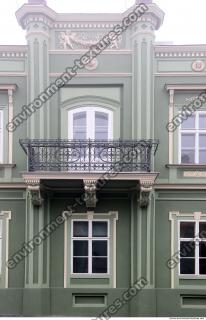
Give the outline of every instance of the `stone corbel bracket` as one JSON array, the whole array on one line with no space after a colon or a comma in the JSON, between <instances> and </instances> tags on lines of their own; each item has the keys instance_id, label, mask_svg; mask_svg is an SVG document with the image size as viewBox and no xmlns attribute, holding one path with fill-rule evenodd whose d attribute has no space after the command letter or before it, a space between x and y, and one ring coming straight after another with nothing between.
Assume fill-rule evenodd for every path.
<instances>
[{"instance_id":1,"label":"stone corbel bracket","mask_svg":"<svg viewBox=\"0 0 206 320\"><path fill-rule=\"evenodd\" d=\"M155 182L152 178L151 180L140 180L140 185L139 202L138 200L140 208L147 208L149 204L151 192L152 192L154 183Z\"/></svg>"},{"instance_id":2,"label":"stone corbel bracket","mask_svg":"<svg viewBox=\"0 0 206 320\"><path fill-rule=\"evenodd\" d=\"M87 180L83 180L84 184L84 191L85 189L84 199L87 208L95 208L96 206L97 200L98 202L96 195L96 185L97 181L95 180L89 180L85 179Z\"/></svg>"},{"instance_id":3,"label":"stone corbel bracket","mask_svg":"<svg viewBox=\"0 0 206 320\"><path fill-rule=\"evenodd\" d=\"M38 180L25 180L26 184L27 184L27 188L31 197L31 199L33 206L38 207L42 206L43 202L43 198L41 194L40 185L40 180L36 179Z\"/></svg>"}]
</instances>

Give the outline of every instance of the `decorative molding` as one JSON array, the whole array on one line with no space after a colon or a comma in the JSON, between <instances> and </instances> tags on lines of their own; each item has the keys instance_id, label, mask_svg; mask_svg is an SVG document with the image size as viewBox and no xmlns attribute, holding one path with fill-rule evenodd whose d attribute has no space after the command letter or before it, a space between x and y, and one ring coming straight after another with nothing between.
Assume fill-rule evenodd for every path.
<instances>
[{"instance_id":1,"label":"decorative molding","mask_svg":"<svg viewBox=\"0 0 206 320\"><path fill-rule=\"evenodd\" d=\"M25 180L26 184L27 184L27 188L29 192L33 206L38 207L42 206L43 202L43 199L41 195L40 186L40 180L38 179L27 179L29 180Z\"/></svg>"},{"instance_id":2,"label":"decorative molding","mask_svg":"<svg viewBox=\"0 0 206 320\"><path fill-rule=\"evenodd\" d=\"M154 182L152 181L147 181L141 180L140 183L140 191L139 202L139 206L142 208L147 208L149 204L150 199L150 195L153 189L153 186Z\"/></svg>"},{"instance_id":3,"label":"decorative molding","mask_svg":"<svg viewBox=\"0 0 206 320\"><path fill-rule=\"evenodd\" d=\"M87 72L79 72L81 73L77 73L76 77L132 77L132 73L105 73L89 72L91 73ZM57 77L62 75L62 73L50 73L49 76L52 77Z\"/></svg>"},{"instance_id":4,"label":"decorative molding","mask_svg":"<svg viewBox=\"0 0 206 320\"><path fill-rule=\"evenodd\" d=\"M70 50L79 49L83 48L88 49L93 45L96 45L105 35L104 33L100 33L92 35L91 33L79 32L75 32L70 29L63 32L64 31L59 32L58 36L59 42L59 46L65 50ZM112 42L108 48L112 48L119 49L119 47L122 41L122 36L119 36L116 40Z\"/></svg>"},{"instance_id":5,"label":"decorative molding","mask_svg":"<svg viewBox=\"0 0 206 320\"><path fill-rule=\"evenodd\" d=\"M184 171L183 175L184 177L199 178L206 178L206 171Z\"/></svg>"},{"instance_id":6,"label":"decorative molding","mask_svg":"<svg viewBox=\"0 0 206 320\"><path fill-rule=\"evenodd\" d=\"M26 58L27 56L27 52L19 52L11 51L13 52L5 51L1 52L0 50L0 58Z\"/></svg>"},{"instance_id":7,"label":"decorative molding","mask_svg":"<svg viewBox=\"0 0 206 320\"><path fill-rule=\"evenodd\" d=\"M71 29L69 28L76 29L109 29L109 30L113 28L116 25L113 23L101 23L93 22L89 23L87 22L83 23L79 23L73 22L75 23L68 23L60 22L58 23L54 23L54 28L61 29Z\"/></svg>"},{"instance_id":8,"label":"decorative molding","mask_svg":"<svg viewBox=\"0 0 206 320\"><path fill-rule=\"evenodd\" d=\"M204 71L205 67L206 66L204 61L198 60L193 62L191 68L192 66L192 70L196 72L200 72Z\"/></svg>"},{"instance_id":9,"label":"decorative molding","mask_svg":"<svg viewBox=\"0 0 206 320\"><path fill-rule=\"evenodd\" d=\"M178 91L196 91L200 90L198 91L206 90L206 85L204 84L173 84L167 85L166 83L165 87L167 91L173 90Z\"/></svg>"},{"instance_id":10,"label":"decorative molding","mask_svg":"<svg viewBox=\"0 0 206 320\"><path fill-rule=\"evenodd\" d=\"M181 52L173 52L169 51L167 52L155 52L155 57L160 58L189 58L202 57L206 57L206 51L200 52L187 52L189 51ZM171 50L173 49L171 46Z\"/></svg>"},{"instance_id":11,"label":"decorative molding","mask_svg":"<svg viewBox=\"0 0 206 320\"><path fill-rule=\"evenodd\" d=\"M97 200L98 202L96 195L96 186L97 180L83 180L84 184L84 188L85 192L84 199L85 202L87 207L90 208L95 208L96 206Z\"/></svg>"}]
</instances>

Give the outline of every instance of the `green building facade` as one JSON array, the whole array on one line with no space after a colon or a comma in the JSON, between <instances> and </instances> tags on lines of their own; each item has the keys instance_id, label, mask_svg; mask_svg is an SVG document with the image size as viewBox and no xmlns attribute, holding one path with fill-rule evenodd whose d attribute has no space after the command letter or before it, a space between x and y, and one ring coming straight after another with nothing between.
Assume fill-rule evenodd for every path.
<instances>
[{"instance_id":1,"label":"green building facade","mask_svg":"<svg viewBox=\"0 0 206 320\"><path fill-rule=\"evenodd\" d=\"M88 316L97 317L106 311L108 316L204 316L206 303L206 96L206 45L161 45L155 42L155 34L164 22L164 12L150 0L135 3L133 7L123 13L111 14L85 14L57 13L48 7L45 0L30 0L16 12L16 17L26 36L27 46L0 46L0 315L55 316ZM85 53L93 50L92 58L86 60ZM135 290L135 285L140 281L142 285Z\"/></svg>"}]
</instances>

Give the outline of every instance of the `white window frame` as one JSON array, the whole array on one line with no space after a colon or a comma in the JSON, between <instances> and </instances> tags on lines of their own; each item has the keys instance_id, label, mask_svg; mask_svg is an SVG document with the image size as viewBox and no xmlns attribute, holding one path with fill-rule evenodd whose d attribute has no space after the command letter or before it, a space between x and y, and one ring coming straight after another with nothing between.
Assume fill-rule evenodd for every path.
<instances>
[{"instance_id":1,"label":"white window frame","mask_svg":"<svg viewBox=\"0 0 206 320\"><path fill-rule=\"evenodd\" d=\"M195 117L195 128L187 129L183 129L181 124L179 131L179 162L180 164L184 164L182 161L181 156L182 158L182 134L194 134L195 136L195 160L194 164L199 164L199 150L200 152L199 143L199 135L202 134L206 134L206 129L200 129L198 123L199 125L199 116L202 114L206 116L206 111L197 111L193 114Z\"/></svg>"},{"instance_id":2,"label":"white window frame","mask_svg":"<svg viewBox=\"0 0 206 320\"><path fill-rule=\"evenodd\" d=\"M199 263L200 259L199 254L199 243L202 242L206 242L206 237L204 241L202 237L201 239L199 236L199 224L203 222L204 223L206 223L206 221L202 220L179 220L178 223L178 241L179 259L178 272L179 276L197 276L199 277L206 276L206 274L200 274L199 271ZM180 273L181 258L180 257L180 242L183 241L194 241L195 243L195 258L194 256L195 262L195 273L191 274L184 274ZM180 238L180 226L181 222L191 222L195 224L195 229L194 238ZM192 256L191 258L193 258ZM206 257L205 258L206 260Z\"/></svg>"},{"instance_id":3,"label":"white window frame","mask_svg":"<svg viewBox=\"0 0 206 320\"><path fill-rule=\"evenodd\" d=\"M77 276L85 275L98 276L105 275L109 275L110 273L110 221L107 219L93 219L91 220L87 219L72 219L71 224L71 275L79 275ZM73 261L74 257L73 252L73 241L76 241L74 240L83 241L85 240L88 241L88 273L74 273L73 270ZM107 273L92 273L92 241L107 241ZM96 221L99 222L107 222L107 237L93 237L92 234L92 223ZM74 222L82 222L84 221L88 222L88 236L86 237L74 237L73 234L73 226Z\"/></svg>"},{"instance_id":4,"label":"white window frame","mask_svg":"<svg viewBox=\"0 0 206 320\"><path fill-rule=\"evenodd\" d=\"M69 139L73 139L73 117L75 113L86 112L86 129L87 127L86 135L86 139L91 139L95 140L95 112L102 112L107 114L108 116L108 140L114 139L113 138L113 111L109 110L106 108L98 106L90 106L86 105L84 106L80 106L68 111L68 137Z\"/></svg>"},{"instance_id":5,"label":"white window frame","mask_svg":"<svg viewBox=\"0 0 206 320\"><path fill-rule=\"evenodd\" d=\"M0 109L0 163L3 163L4 153L4 132L3 128L4 118L4 113L3 109Z\"/></svg>"}]
</instances>

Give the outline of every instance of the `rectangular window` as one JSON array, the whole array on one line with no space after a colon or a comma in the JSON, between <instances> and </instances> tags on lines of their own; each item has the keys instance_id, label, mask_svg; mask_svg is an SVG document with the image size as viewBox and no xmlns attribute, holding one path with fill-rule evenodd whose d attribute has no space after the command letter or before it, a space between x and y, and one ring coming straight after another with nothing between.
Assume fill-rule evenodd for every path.
<instances>
[{"instance_id":1,"label":"rectangular window","mask_svg":"<svg viewBox=\"0 0 206 320\"><path fill-rule=\"evenodd\" d=\"M3 140L3 110L0 110L0 163L3 163L3 147L4 149Z\"/></svg>"},{"instance_id":2,"label":"rectangular window","mask_svg":"<svg viewBox=\"0 0 206 320\"><path fill-rule=\"evenodd\" d=\"M72 253L72 274L108 274L108 266L109 234L109 220L72 220L72 239L71 243L72 247L71 251Z\"/></svg>"},{"instance_id":3,"label":"rectangular window","mask_svg":"<svg viewBox=\"0 0 206 320\"><path fill-rule=\"evenodd\" d=\"M179 221L179 246L180 270L180 275L206 275L206 222L202 221Z\"/></svg>"},{"instance_id":4,"label":"rectangular window","mask_svg":"<svg viewBox=\"0 0 206 320\"><path fill-rule=\"evenodd\" d=\"M180 162L183 164L206 164L206 111L200 111L202 112L197 112L190 117L182 123L180 130Z\"/></svg>"}]
</instances>

